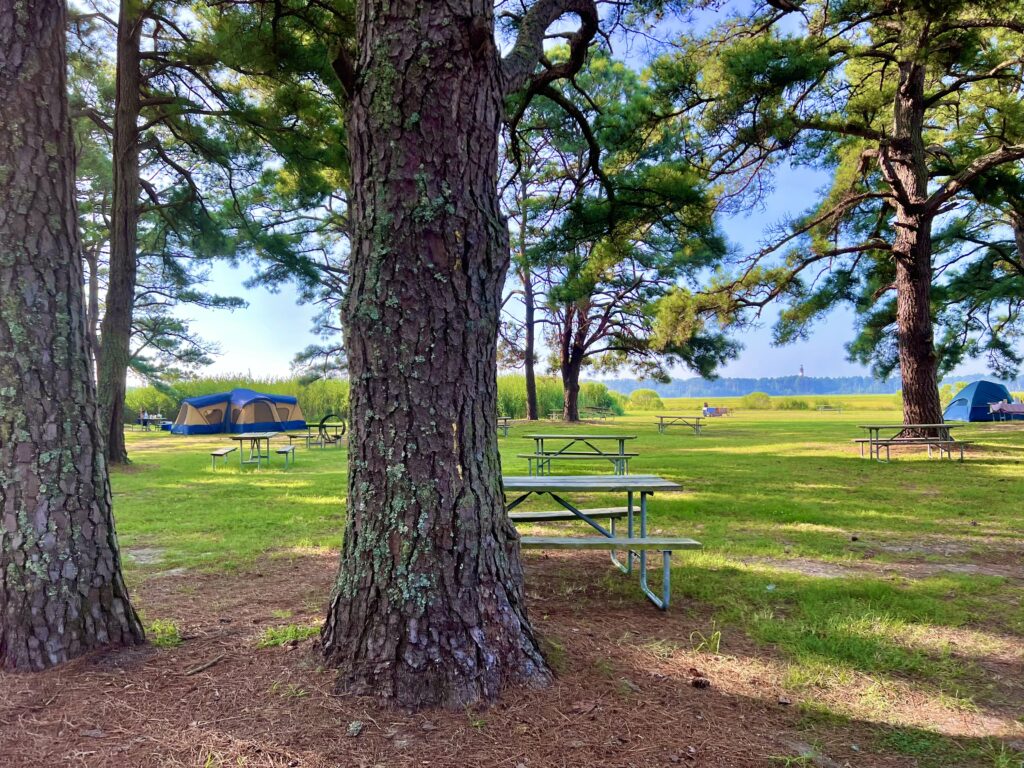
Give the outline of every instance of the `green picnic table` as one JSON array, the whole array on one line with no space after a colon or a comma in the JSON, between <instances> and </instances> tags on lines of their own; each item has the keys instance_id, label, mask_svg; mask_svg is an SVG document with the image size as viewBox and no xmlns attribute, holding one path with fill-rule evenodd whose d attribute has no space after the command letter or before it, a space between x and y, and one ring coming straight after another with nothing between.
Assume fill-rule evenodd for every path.
<instances>
[{"instance_id":1,"label":"green picnic table","mask_svg":"<svg viewBox=\"0 0 1024 768\"><path fill-rule=\"evenodd\" d=\"M658 415L658 432L664 434L668 427L679 425L691 428L698 437L701 433L703 416L676 415Z\"/></svg>"},{"instance_id":2,"label":"green picnic table","mask_svg":"<svg viewBox=\"0 0 1024 768\"><path fill-rule=\"evenodd\" d=\"M503 433L503 436L508 437L510 424L511 424L511 417L498 415L496 418L497 422L497 429Z\"/></svg>"},{"instance_id":3,"label":"green picnic table","mask_svg":"<svg viewBox=\"0 0 1024 768\"><path fill-rule=\"evenodd\" d=\"M961 425L947 423L913 424L899 423L901 424L874 424L858 425L858 428L868 431L868 437L854 440L860 445L860 454L864 456L864 445L868 444L869 452L868 457L881 461L880 454L883 447L887 455L885 462L890 460L890 450L892 446L926 445L930 459L933 447L938 448L940 460L944 452L952 459L952 447L959 447L961 461L963 461L965 442L953 439L950 431ZM888 436L881 437L884 430Z\"/></svg>"},{"instance_id":4,"label":"green picnic table","mask_svg":"<svg viewBox=\"0 0 1024 768\"><path fill-rule=\"evenodd\" d=\"M277 432L255 432L249 433L230 434L229 438L238 442L240 447L244 441L249 443L249 452L248 459L244 459L244 452L239 450L240 466L247 464L256 464L258 469L263 459L270 461L270 440L280 433ZM264 454L262 446L265 441L266 447Z\"/></svg>"},{"instance_id":5,"label":"green picnic table","mask_svg":"<svg viewBox=\"0 0 1024 768\"><path fill-rule=\"evenodd\" d=\"M671 551L702 548L700 542L687 538L647 537L647 517L648 497L659 491L682 491L677 483L652 475L613 476L613 475L548 477L526 476L504 476L502 482L505 495L516 495L506 506L509 513L532 495L547 495L561 507L599 533L599 537L582 538L560 537L521 537L521 545L525 548L570 549L608 549L614 565L625 574L632 574L635 557L639 559L640 588L652 603L664 611L669 605L671 588L670 573ZM570 493L625 493L627 509L627 536L617 536L614 516L608 529L564 497ZM662 595L655 594L647 583L647 554L649 550L662 551L663 561ZM619 549L627 550L626 563L621 562L616 554ZM639 536L635 536L635 519L639 515ZM639 496L639 507L634 504L635 496Z\"/></svg>"},{"instance_id":6,"label":"green picnic table","mask_svg":"<svg viewBox=\"0 0 1024 768\"><path fill-rule=\"evenodd\" d=\"M628 464L630 459L636 457L637 453L628 453L625 449L626 441L635 440L637 435L589 434L529 434L524 436L534 440L535 448L533 454L518 454L518 458L528 458L528 475L550 475L552 460L584 460L603 459L611 462L616 475L628 475ZM614 441L617 445L615 450L605 450L600 444ZM550 443L557 443L554 447Z\"/></svg>"}]
</instances>

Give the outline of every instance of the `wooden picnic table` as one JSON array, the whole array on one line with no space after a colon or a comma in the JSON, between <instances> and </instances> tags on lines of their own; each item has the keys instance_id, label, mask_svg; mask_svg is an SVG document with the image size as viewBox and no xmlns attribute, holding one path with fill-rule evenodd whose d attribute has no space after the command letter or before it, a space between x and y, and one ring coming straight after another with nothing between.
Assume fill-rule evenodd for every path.
<instances>
[{"instance_id":1,"label":"wooden picnic table","mask_svg":"<svg viewBox=\"0 0 1024 768\"><path fill-rule=\"evenodd\" d=\"M496 417L498 431L499 430L503 432L503 436L508 437L510 424L512 419L508 416L502 416L500 415Z\"/></svg>"},{"instance_id":2,"label":"wooden picnic table","mask_svg":"<svg viewBox=\"0 0 1024 768\"><path fill-rule=\"evenodd\" d=\"M698 437L701 433L702 423L706 418L702 416L670 415L658 415L658 427L659 433L664 433L669 426L680 425L686 426L691 428Z\"/></svg>"},{"instance_id":3,"label":"wooden picnic table","mask_svg":"<svg viewBox=\"0 0 1024 768\"><path fill-rule=\"evenodd\" d=\"M816 410L820 412L833 411L837 411L842 414L842 406L820 405L816 407Z\"/></svg>"},{"instance_id":4,"label":"wooden picnic table","mask_svg":"<svg viewBox=\"0 0 1024 768\"><path fill-rule=\"evenodd\" d=\"M239 450L240 466L255 463L259 469L263 458L270 462L270 440L280 433L277 432L254 432L250 433L229 434L229 438L239 442L239 448L244 441L249 441L249 457L245 460L243 451ZM262 447L263 442L267 443L265 454Z\"/></svg>"},{"instance_id":5,"label":"wooden picnic table","mask_svg":"<svg viewBox=\"0 0 1024 768\"><path fill-rule=\"evenodd\" d=\"M550 476L504 476L502 480L505 496L514 495L506 508L510 512L533 495L547 495L561 507L605 537L616 539L615 517L611 519L610 530L563 496L578 493L624 493L626 497L627 515L627 539L634 539L636 513L639 513L639 539L646 539L648 498L658 491L683 491L682 487L675 482L653 475L610 476L605 475ZM619 561L616 549L611 549L611 560L623 573L630 574L633 569L634 558L639 557L640 584L645 595L658 607L664 609L668 604L670 588L668 549L663 549L663 596L656 595L647 585L647 550L641 549L638 553L628 549L626 563ZM677 548L699 548L700 544L689 539L679 539ZM550 545L555 548L567 548L574 543L570 540L560 540ZM587 539L579 539L577 548L587 548ZM635 496L639 496L639 506L635 504ZM651 548L659 549L666 545L659 545Z\"/></svg>"},{"instance_id":6,"label":"wooden picnic table","mask_svg":"<svg viewBox=\"0 0 1024 768\"><path fill-rule=\"evenodd\" d=\"M587 434L529 434L524 436L534 440L535 446L533 455L521 454L520 457L528 458L529 474L533 475L533 463L537 463L537 475L550 474L551 460L570 457L574 460L584 460L591 457L609 460L613 465L616 475L628 475L628 459L635 457L636 453L627 453L625 449L626 441L635 440L637 435ZM601 448L599 443L612 441L618 444L616 450L610 451ZM554 448L545 445L545 441L555 441L561 444Z\"/></svg>"},{"instance_id":7,"label":"wooden picnic table","mask_svg":"<svg viewBox=\"0 0 1024 768\"><path fill-rule=\"evenodd\" d=\"M889 450L892 445L927 444L930 456L932 444L938 446L941 454L944 446L948 449L949 444L955 442L951 435L951 431L961 425L947 423L915 424L874 424L858 425L859 429L867 430L868 438L858 440L862 458L864 444L867 443L869 450L869 457L881 461L880 450L885 447L889 460ZM883 430L890 434L882 438Z\"/></svg>"}]
</instances>

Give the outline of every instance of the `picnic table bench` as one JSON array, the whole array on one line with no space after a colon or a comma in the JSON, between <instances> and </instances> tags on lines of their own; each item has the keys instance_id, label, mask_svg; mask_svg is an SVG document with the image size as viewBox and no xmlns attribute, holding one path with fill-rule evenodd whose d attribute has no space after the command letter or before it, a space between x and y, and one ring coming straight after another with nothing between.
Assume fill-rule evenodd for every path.
<instances>
[{"instance_id":1,"label":"picnic table bench","mask_svg":"<svg viewBox=\"0 0 1024 768\"><path fill-rule=\"evenodd\" d=\"M612 563L625 574L632 574L635 558L639 563L639 577L641 590L654 605L663 610L669 608L671 593L671 553L675 551L701 548L701 543L689 538L647 537L647 515L648 497L658 491L682 491L678 484L653 475L605 476L563 476L559 477L507 476L502 479L505 495L519 493L507 506L513 522L536 522L532 518L539 515L558 515L541 521L578 519L588 524L601 535L594 537L545 537L525 536L520 539L522 547L540 549L596 549L609 550ZM622 518L621 508L608 508L593 510L580 509L564 498L562 493L626 493L625 515L627 522L626 537L618 536L615 523ZM523 513L517 516L512 511L531 496L547 494L565 511L552 513ZM663 558L661 595L655 594L647 583L647 551L660 551ZM616 554L620 549L627 552L626 563L621 562ZM598 522L598 517L611 519L610 529ZM637 517L639 515L639 536L635 535ZM635 495L639 495L639 508L634 503Z\"/></svg>"},{"instance_id":2,"label":"picnic table bench","mask_svg":"<svg viewBox=\"0 0 1024 768\"><path fill-rule=\"evenodd\" d=\"M868 457L882 462L881 453L885 449L887 463L891 458L891 447L896 446L927 446L929 459L933 450L937 448L940 460L944 453L952 460L952 450L958 447L961 462L964 458L964 448L968 443L954 439L951 435L951 430L960 426L954 424L938 423L936 424L885 424L857 425L861 429L867 430L868 438L857 438L852 441L859 445L861 456L864 457L864 446L868 445ZM883 430L889 433L885 438L881 434Z\"/></svg>"},{"instance_id":3,"label":"picnic table bench","mask_svg":"<svg viewBox=\"0 0 1024 768\"><path fill-rule=\"evenodd\" d=\"M212 465L211 468L215 470L216 466L216 458L223 457L223 465L226 466L228 454L237 450L237 446L228 446L226 447L219 448L210 452Z\"/></svg>"},{"instance_id":4,"label":"picnic table bench","mask_svg":"<svg viewBox=\"0 0 1024 768\"><path fill-rule=\"evenodd\" d=\"M637 439L634 435L553 434L530 434L525 436L534 440L535 444L534 453L517 454L517 458L526 458L528 462L528 475L550 475L552 460L566 460L573 461L603 459L612 463L615 475L628 475L628 461L639 454L625 452L625 441ZM604 450L599 444L613 441L618 445L615 450ZM561 444L556 447L551 447L552 440Z\"/></svg>"},{"instance_id":5,"label":"picnic table bench","mask_svg":"<svg viewBox=\"0 0 1024 768\"><path fill-rule=\"evenodd\" d=\"M842 413L842 406L820 405L816 406L816 410L820 412L824 412L835 411Z\"/></svg>"},{"instance_id":6,"label":"picnic table bench","mask_svg":"<svg viewBox=\"0 0 1024 768\"><path fill-rule=\"evenodd\" d=\"M697 436L701 435L702 422L706 418L701 416L669 415L658 415L658 432L664 434L668 427L678 425L686 426L692 429Z\"/></svg>"},{"instance_id":7,"label":"picnic table bench","mask_svg":"<svg viewBox=\"0 0 1024 768\"><path fill-rule=\"evenodd\" d=\"M276 449L276 454L284 456L284 466L286 470L289 465L289 459L293 465L294 464L295 458L295 446L291 443L287 446L282 446Z\"/></svg>"},{"instance_id":8,"label":"picnic table bench","mask_svg":"<svg viewBox=\"0 0 1024 768\"><path fill-rule=\"evenodd\" d=\"M542 523L571 521L579 519L576 515L562 508L562 510L535 512L514 512L508 514L513 523ZM595 508L586 510L587 516L593 519L602 519L619 520L628 515L629 507L611 507L609 508Z\"/></svg>"},{"instance_id":9,"label":"picnic table bench","mask_svg":"<svg viewBox=\"0 0 1024 768\"><path fill-rule=\"evenodd\" d=\"M511 421L511 417L498 415L496 418L497 422L497 429L502 432L504 437L508 437Z\"/></svg>"}]
</instances>

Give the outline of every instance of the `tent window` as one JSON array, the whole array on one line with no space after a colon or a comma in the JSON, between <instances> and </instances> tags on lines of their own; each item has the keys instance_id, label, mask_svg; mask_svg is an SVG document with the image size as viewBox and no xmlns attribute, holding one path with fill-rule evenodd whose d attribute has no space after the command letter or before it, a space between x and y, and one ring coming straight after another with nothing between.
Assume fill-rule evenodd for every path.
<instances>
[{"instance_id":1,"label":"tent window","mask_svg":"<svg viewBox=\"0 0 1024 768\"><path fill-rule=\"evenodd\" d=\"M241 409L237 408L233 408L231 414L231 419L232 423L237 423L239 419L241 413Z\"/></svg>"},{"instance_id":2,"label":"tent window","mask_svg":"<svg viewBox=\"0 0 1024 768\"><path fill-rule=\"evenodd\" d=\"M207 423L212 425L221 423L223 419L223 409L207 409L204 414Z\"/></svg>"},{"instance_id":3,"label":"tent window","mask_svg":"<svg viewBox=\"0 0 1024 768\"><path fill-rule=\"evenodd\" d=\"M253 414L255 422L273 422L278 421L268 403L263 401L258 401L253 404Z\"/></svg>"},{"instance_id":4,"label":"tent window","mask_svg":"<svg viewBox=\"0 0 1024 768\"><path fill-rule=\"evenodd\" d=\"M277 408L279 419L282 421L287 421L289 418L290 410L288 406L278 404Z\"/></svg>"}]
</instances>

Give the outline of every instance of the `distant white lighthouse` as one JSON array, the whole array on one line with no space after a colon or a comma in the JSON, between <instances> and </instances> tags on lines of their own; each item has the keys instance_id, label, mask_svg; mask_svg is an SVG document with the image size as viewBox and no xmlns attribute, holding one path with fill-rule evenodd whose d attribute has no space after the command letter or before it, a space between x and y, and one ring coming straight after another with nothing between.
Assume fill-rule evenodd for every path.
<instances>
[{"instance_id":1,"label":"distant white lighthouse","mask_svg":"<svg viewBox=\"0 0 1024 768\"><path fill-rule=\"evenodd\" d=\"M804 367L801 363L799 370L799 377L802 378L804 377Z\"/></svg>"}]
</instances>

